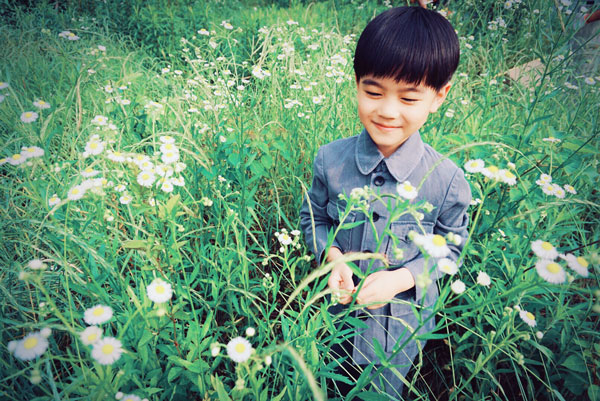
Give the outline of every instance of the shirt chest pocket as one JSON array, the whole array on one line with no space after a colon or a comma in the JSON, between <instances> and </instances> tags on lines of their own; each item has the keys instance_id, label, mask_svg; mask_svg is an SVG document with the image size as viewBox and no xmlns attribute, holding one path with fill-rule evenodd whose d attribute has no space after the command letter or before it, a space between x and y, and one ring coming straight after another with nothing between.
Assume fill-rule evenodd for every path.
<instances>
[{"instance_id":1,"label":"shirt chest pocket","mask_svg":"<svg viewBox=\"0 0 600 401\"><path fill-rule=\"evenodd\" d=\"M400 266L415 259L420 253L419 249L409 237L409 232L414 231L417 233L423 234L421 229L416 222L404 221L395 221L390 226L390 230L395 239L388 237L386 249L386 254L391 266ZM420 222L425 232L424 234L429 234L433 232L433 223L429 222ZM402 251L402 258L398 258L398 256L394 250L395 248L394 243L398 243L396 247Z\"/></svg>"},{"instance_id":2,"label":"shirt chest pocket","mask_svg":"<svg viewBox=\"0 0 600 401\"><path fill-rule=\"evenodd\" d=\"M327 213L332 222L334 233L341 224L342 226L356 221L357 215L356 211L352 211L344 218L345 205L335 202L329 202L327 205ZM352 228L346 229L339 229L334 239L334 245L337 243L340 247L342 252L345 253L352 250L352 240L355 235L356 237L356 227Z\"/></svg>"}]
</instances>

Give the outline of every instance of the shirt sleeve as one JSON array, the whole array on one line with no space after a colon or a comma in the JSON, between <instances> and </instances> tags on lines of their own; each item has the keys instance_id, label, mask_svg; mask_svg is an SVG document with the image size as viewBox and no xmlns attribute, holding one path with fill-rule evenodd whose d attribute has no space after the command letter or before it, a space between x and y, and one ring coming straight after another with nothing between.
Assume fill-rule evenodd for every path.
<instances>
[{"instance_id":1,"label":"shirt sleeve","mask_svg":"<svg viewBox=\"0 0 600 401\"><path fill-rule=\"evenodd\" d=\"M309 248L314 254L318 263L321 263L327 246L328 238L328 234L333 224L333 222L327 213L328 195L328 190L326 178L324 172L324 161L323 148L320 148L314 161L313 168L313 178L311 187L308 191L307 196L304 197L300 212L300 225L305 237L306 242ZM334 239L332 245L341 249Z\"/></svg>"},{"instance_id":2,"label":"shirt sleeve","mask_svg":"<svg viewBox=\"0 0 600 401\"><path fill-rule=\"evenodd\" d=\"M458 245L448 242L448 246L451 252L448 258L456 262L461 253L468 235L467 227L469 222L469 217L467 212L471 199L471 192L469 184L465 178L462 170L458 167L457 170L452 178L445 198L441 205L437 220L433 230L433 234L438 234L444 237L451 232L461 237L461 243ZM425 265L425 258L421 256L403 265L412 273L414 280L424 271ZM437 268L430 270L434 262L430 260L427 267L431 273L432 285L436 285L435 280L439 279L441 275ZM416 286L416 301L422 300L423 291L427 291L427 289Z\"/></svg>"}]
</instances>

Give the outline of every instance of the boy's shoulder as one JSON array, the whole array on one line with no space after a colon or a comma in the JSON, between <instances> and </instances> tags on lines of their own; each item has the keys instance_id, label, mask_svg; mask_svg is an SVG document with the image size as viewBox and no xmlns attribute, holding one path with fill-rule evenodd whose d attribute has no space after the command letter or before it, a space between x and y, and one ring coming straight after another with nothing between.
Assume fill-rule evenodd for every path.
<instances>
[{"instance_id":1,"label":"boy's shoulder","mask_svg":"<svg viewBox=\"0 0 600 401\"><path fill-rule=\"evenodd\" d=\"M350 137L338 139L323 145L320 147L319 151L327 154L347 152L348 149L355 146L359 135L355 135Z\"/></svg>"},{"instance_id":2,"label":"boy's shoulder","mask_svg":"<svg viewBox=\"0 0 600 401\"><path fill-rule=\"evenodd\" d=\"M436 150L430 145L424 142L423 141L424 147L423 161L430 166L437 165L437 169L439 169L453 172L454 173L458 170L462 170L456 163Z\"/></svg>"}]
</instances>

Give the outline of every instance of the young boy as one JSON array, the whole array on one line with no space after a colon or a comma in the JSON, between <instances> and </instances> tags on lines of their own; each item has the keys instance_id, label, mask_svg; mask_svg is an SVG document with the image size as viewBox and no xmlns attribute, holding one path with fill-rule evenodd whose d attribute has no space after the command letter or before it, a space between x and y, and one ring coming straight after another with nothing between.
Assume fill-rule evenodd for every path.
<instances>
[{"instance_id":1,"label":"young boy","mask_svg":"<svg viewBox=\"0 0 600 401\"><path fill-rule=\"evenodd\" d=\"M362 368L373 362L378 369L382 365L375 352L374 339L378 341L394 369L383 369L382 382L375 382L378 388L399 399L403 384L400 376L406 375L415 357L425 344L412 339L404 347L400 347L416 328L418 334L431 331L435 324L433 316L421 325L413 312L416 304L424 320L431 316L431 307L439 296L435 280L438 276L437 269L431 272L432 283L420 276L424 269L432 270L433 262L425 267L425 259L415 244L407 238L410 231L438 234L444 237L451 232L466 239L468 218L466 211L471 199L470 189L461 169L423 142L418 132L430 113L438 111L450 88L450 80L459 62L459 47L457 35L448 21L436 12L418 7L399 7L382 13L369 23L359 38L354 59L359 117L364 129L359 135L335 141L320 148L315 159L312 185L301 209L301 224L307 243L320 262L333 261L350 252L375 252L377 237L382 238L389 212L383 202L370 202L369 207L377 234L368 222L338 232L330 248L326 249L328 232L338 224L345 205L338 195L349 194L354 188L367 186L376 193L397 193L397 184L408 181L416 187L424 180L416 198L411 202L427 201L435 207L419 223L409 214L391 223L391 230L403 252L402 260L397 258L396 246L388 235L378 251L385 254L391 267L386 269L380 261L367 260L357 263L362 272L371 271L358 291L360 281L344 262L334 265L328 281L329 289L341 293L340 304L332 312L341 312L355 297L355 304L365 306L352 314L364 322L352 340L333 350L340 358L348 354L348 361L341 366L341 373L357 378ZM354 210L343 223L366 221L366 216ZM451 253L446 257L457 260L462 247L448 243Z\"/></svg>"}]
</instances>

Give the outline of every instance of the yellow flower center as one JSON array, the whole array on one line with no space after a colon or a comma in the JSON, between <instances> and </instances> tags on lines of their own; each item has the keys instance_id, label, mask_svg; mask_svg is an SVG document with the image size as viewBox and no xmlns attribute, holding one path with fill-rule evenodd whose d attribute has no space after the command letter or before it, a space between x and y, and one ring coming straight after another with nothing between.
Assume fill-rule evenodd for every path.
<instances>
[{"instance_id":1,"label":"yellow flower center","mask_svg":"<svg viewBox=\"0 0 600 401\"><path fill-rule=\"evenodd\" d=\"M99 317L97 316L101 316L104 312L104 309L100 307L96 308L95 308L93 312L93 315Z\"/></svg>"},{"instance_id":2,"label":"yellow flower center","mask_svg":"<svg viewBox=\"0 0 600 401\"><path fill-rule=\"evenodd\" d=\"M156 293L160 294L164 294L166 290L164 286L165 285L157 285L155 288Z\"/></svg>"},{"instance_id":3,"label":"yellow flower center","mask_svg":"<svg viewBox=\"0 0 600 401\"><path fill-rule=\"evenodd\" d=\"M497 173L499 171L498 167L494 166L489 166L488 169L489 172L493 174Z\"/></svg>"},{"instance_id":4,"label":"yellow flower center","mask_svg":"<svg viewBox=\"0 0 600 401\"><path fill-rule=\"evenodd\" d=\"M45 106L46 102L42 100L38 101L38 104L43 106L44 104Z\"/></svg>"},{"instance_id":5,"label":"yellow flower center","mask_svg":"<svg viewBox=\"0 0 600 401\"><path fill-rule=\"evenodd\" d=\"M121 152L113 152L113 155L116 156L121 156Z\"/></svg>"},{"instance_id":6,"label":"yellow flower center","mask_svg":"<svg viewBox=\"0 0 600 401\"><path fill-rule=\"evenodd\" d=\"M442 247L446 245L446 240L441 235L437 234L436 233L433 237L432 242L435 246L440 247Z\"/></svg>"},{"instance_id":7,"label":"yellow flower center","mask_svg":"<svg viewBox=\"0 0 600 401\"><path fill-rule=\"evenodd\" d=\"M548 251L552 250L554 248L553 245L548 242L544 241L541 245L542 249Z\"/></svg>"},{"instance_id":8,"label":"yellow flower center","mask_svg":"<svg viewBox=\"0 0 600 401\"><path fill-rule=\"evenodd\" d=\"M32 153L36 150L32 147L28 147L30 148L26 148L26 152L31 153Z\"/></svg>"},{"instance_id":9,"label":"yellow flower center","mask_svg":"<svg viewBox=\"0 0 600 401\"><path fill-rule=\"evenodd\" d=\"M404 184L403 187L404 190L408 192L412 191L413 190L413 186L410 184Z\"/></svg>"},{"instance_id":10,"label":"yellow flower center","mask_svg":"<svg viewBox=\"0 0 600 401\"><path fill-rule=\"evenodd\" d=\"M587 268L589 264L586 259L585 259L582 257L577 257L576 259L577 261L582 267Z\"/></svg>"},{"instance_id":11,"label":"yellow flower center","mask_svg":"<svg viewBox=\"0 0 600 401\"><path fill-rule=\"evenodd\" d=\"M87 173L90 173L94 170L90 167L89 167L85 169L86 174Z\"/></svg>"},{"instance_id":12,"label":"yellow flower center","mask_svg":"<svg viewBox=\"0 0 600 401\"><path fill-rule=\"evenodd\" d=\"M74 195L76 195L80 192L78 188L73 188L75 189L72 189L71 193Z\"/></svg>"},{"instance_id":13,"label":"yellow flower center","mask_svg":"<svg viewBox=\"0 0 600 401\"><path fill-rule=\"evenodd\" d=\"M90 342L94 342L98 337L97 333L94 333L90 334L87 338L88 341Z\"/></svg>"},{"instance_id":14,"label":"yellow flower center","mask_svg":"<svg viewBox=\"0 0 600 401\"><path fill-rule=\"evenodd\" d=\"M144 180L148 180L150 178L149 174L145 173L142 175L142 179Z\"/></svg>"},{"instance_id":15,"label":"yellow flower center","mask_svg":"<svg viewBox=\"0 0 600 401\"><path fill-rule=\"evenodd\" d=\"M27 118L29 118L33 115L32 114L31 112L27 112L23 115Z\"/></svg>"},{"instance_id":16,"label":"yellow flower center","mask_svg":"<svg viewBox=\"0 0 600 401\"><path fill-rule=\"evenodd\" d=\"M166 152L166 157L172 157L173 155L173 153L172 152L168 152L167 154Z\"/></svg>"},{"instance_id":17,"label":"yellow flower center","mask_svg":"<svg viewBox=\"0 0 600 401\"><path fill-rule=\"evenodd\" d=\"M553 274L557 274L561 270L560 265L554 262L550 263L546 266L547 271L548 271Z\"/></svg>"},{"instance_id":18,"label":"yellow flower center","mask_svg":"<svg viewBox=\"0 0 600 401\"><path fill-rule=\"evenodd\" d=\"M22 156L19 154L14 154L12 157L13 160L19 160Z\"/></svg>"},{"instance_id":19,"label":"yellow flower center","mask_svg":"<svg viewBox=\"0 0 600 401\"><path fill-rule=\"evenodd\" d=\"M512 173L509 171L508 170L505 174L505 177L509 179L515 178L516 176Z\"/></svg>"},{"instance_id":20,"label":"yellow flower center","mask_svg":"<svg viewBox=\"0 0 600 401\"><path fill-rule=\"evenodd\" d=\"M109 355L113 353L115 348L112 344L105 344L101 349L102 353L106 355Z\"/></svg>"},{"instance_id":21,"label":"yellow flower center","mask_svg":"<svg viewBox=\"0 0 600 401\"><path fill-rule=\"evenodd\" d=\"M237 353L244 353L246 349L246 345L243 343L239 343L237 344L236 344L235 348L234 348Z\"/></svg>"},{"instance_id":22,"label":"yellow flower center","mask_svg":"<svg viewBox=\"0 0 600 401\"><path fill-rule=\"evenodd\" d=\"M169 143L168 143L166 144L165 145L165 149L171 150L173 147L173 145Z\"/></svg>"},{"instance_id":23,"label":"yellow flower center","mask_svg":"<svg viewBox=\"0 0 600 401\"><path fill-rule=\"evenodd\" d=\"M24 344L24 348L29 350L30 349L34 348L38 343L38 339L36 337L32 337L25 340Z\"/></svg>"},{"instance_id":24,"label":"yellow flower center","mask_svg":"<svg viewBox=\"0 0 600 401\"><path fill-rule=\"evenodd\" d=\"M90 143L90 148L92 149L96 149L98 146L99 145L95 142L91 142L93 143Z\"/></svg>"},{"instance_id":25,"label":"yellow flower center","mask_svg":"<svg viewBox=\"0 0 600 401\"><path fill-rule=\"evenodd\" d=\"M527 318L531 320L535 320L535 315L533 313L529 312L527 312L526 315Z\"/></svg>"}]
</instances>

